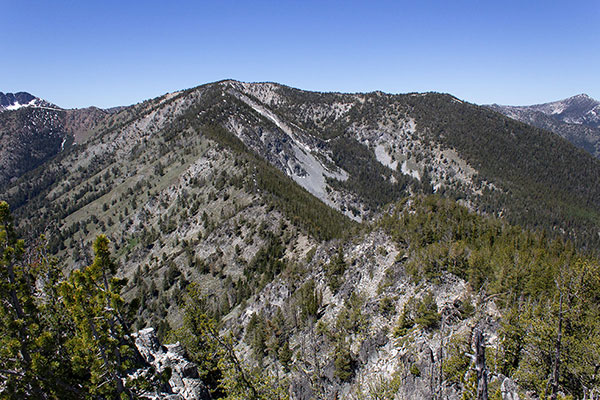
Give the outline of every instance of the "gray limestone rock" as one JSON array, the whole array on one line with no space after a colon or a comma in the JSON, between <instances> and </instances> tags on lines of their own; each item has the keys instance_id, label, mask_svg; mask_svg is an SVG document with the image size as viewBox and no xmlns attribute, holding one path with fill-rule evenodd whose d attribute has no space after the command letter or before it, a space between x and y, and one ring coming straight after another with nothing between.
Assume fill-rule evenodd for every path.
<instances>
[{"instance_id":1,"label":"gray limestone rock","mask_svg":"<svg viewBox=\"0 0 600 400\"><path fill-rule=\"evenodd\" d=\"M140 331L133 335L135 339L135 343L140 353L148 363L152 365L159 374L168 368L172 371L166 390L151 396L157 399L184 400L209 400L211 397L206 387L200 378L196 366L191 362L185 358L185 352L182 346L178 343L164 346L159 343L153 328L148 328Z\"/></svg>"}]
</instances>

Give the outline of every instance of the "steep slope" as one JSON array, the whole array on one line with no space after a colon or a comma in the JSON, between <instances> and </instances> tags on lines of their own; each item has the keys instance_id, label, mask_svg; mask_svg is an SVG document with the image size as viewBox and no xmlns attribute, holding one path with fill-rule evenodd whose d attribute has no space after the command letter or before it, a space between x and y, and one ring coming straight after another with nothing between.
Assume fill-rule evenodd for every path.
<instances>
[{"instance_id":1,"label":"steep slope","mask_svg":"<svg viewBox=\"0 0 600 400\"><path fill-rule=\"evenodd\" d=\"M61 115L62 111L36 108L24 108L14 111L7 111L0 113L0 185L6 184L10 180L18 177L42 164L57 154L72 143L61 121Z\"/></svg>"},{"instance_id":2,"label":"steep slope","mask_svg":"<svg viewBox=\"0 0 600 400\"><path fill-rule=\"evenodd\" d=\"M84 109L64 110L44 100L23 92L13 94L0 94L0 187L41 165L76 143L83 143L108 116L107 112L94 107Z\"/></svg>"},{"instance_id":3,"label":"steep slope","mask_svg":"<svg viewBox=\"0 0 600 400\"><path fill-rule=\"evenodd\" d=\"M584 94L580 94L560 101L530 106L506 106L494 104L488 107L509 117L558 134L577 146L584 149L596 157L600 159L600 103Z\"/></svg>"},{"instance_id":4,"label":"steep slope","mask_svg":"<svg viewBox=\"0 0 600 400\"><path fill-rule=\"evenodd\" d=\"M552 364L551 356L559 294L555 278L576 273L581 257L569 242L548 239L546 232L530 233L495 219L479 215L440 197L447 196L488 214L501 214L521 224L565 233L592 248L597 239L600 162L562 139L491 111L438 93L412 95L311 93L271 83L258 84L224 81L170 94L111 112L105 119L89 120L94 132L80 131L89 138L5 186L0 197L10 202L21 229L32 238L47 233L49 253L58 255L66 272L90 263L89 244L99 232L109 236L119 267L118 275L130 279L123 293L136 317L135 328L155 327L161 340L176 339L189 293L197 290L203 297L194 305L218 322L242 356L244 367L296 399L401 396L408 398L457 397L470 391L474 378L467 355L472 332L481 329L495 353L493 390L499 392L504 375L519 376L524 389L541 393ZM567 367L575 377L560 384L578 395L594 385L596 358L576 357L580 354L598 355L594 343L574 334ZM581 334L597 332L597 280L576 280L569 281L594 283L582 304L591 307ZM502 324L517 310L525 315L514 333ZM546 336L543 344L520 338L522 331L537 339L541 330ZM436 191L437 198L418 195Z\"/></svg>"},{"instance_id":5,"label":"steep slope","mask_svg":"<svg viewBox=\"0 0 600 400\"><path fill-rule=\"evenodd\" d=\"M72 156L88 160L93 157L92 168L104 168L104 164L96 166L97 160L124 159L131 151L144 152L144 141L161 129L173 131L165 143L172 150L169 141L187 129L197 133L209 127L222 129L222 139L232 134L243 143L242 151L250 150L269 162L326 204L359 221L377 214L383 206L412 193L434 192L465 201L471 207L480 211L507 217L511 222L566 235L592 250L598 241L598 227L600 223L600 189L596 184L600 178L600 162L561 139L478 106L462 102L451 96L433 93L425 94L391 95L382 93L350 94L307 92L271 83L249 84L233 81L224 81L168 95L113 113L96 125L99 137ZM13 206L19 207L76 168L89 169L88 162L75 162L69 157L35 173L25 182L18 182L8 191L13 199ZM69 182L83 180L93 175L92 170L78 178L70 177ZM230 139L223 139L228 147L234 144ZM142 141L134 148L132 140Z\"/></svg>"},{"instance_id":6,"label":"steep slope","mask_svg":"<svg viewBox=\"0 0 600 400\"><path fill-rule=\"evenodd\" d=\"M209 86L190 91L170 94L118 112L112 116L104 129L85 143L74 147L40 169L24 176L5 195L23 221L34 221L30 232L34 236L44 230L50 233L50 250L61 255L71 269L87 262L87 245L99 232L105 232L115 244L124 275L131 278L132 285L125 294L128 299L136 297L146 298L139 323L158 325L158 321L178 321L178 307L173 307L169 298L178 298L190 281L200 281L215 294L213 307L223 314L271 279L279 271L268 271L243 281L238 280L257 251L279 238L284 238L283 247L292 254L307 252L316 241L346 235L354 223L315 198L279 171L247 149L237 138L213 122L207 124L199 118L196 107L213 95Z\"/></svg>"},{"instance_id":7,"label":"steep slope","mask_svg":"<svg viewBox=\"0 0 600 400\"><path fill-rule=\"evenodd\" d=\"M333 165L349 176L341 180L323 175L328 187L324 200L331 203L336 196L353 200L347 203L336 203L339 208L367 217L384 204L396 200L407 193L432 190L466 202L480 211L506 216L513 222L531 227L564 232L590 248L598 241L599 203L596 183L600 177L600 163L560 138L553 137L542 131L502 117L484 108L465 103L451 96L433 93L425 94L389 95L377 92L366 94L311 93L274 84L246 84L235 82L222 82L229 92L266 116L267 122L280 123L285 120L287 130L293 134L293 139L306 147L327 166ZM229 126L246 144L267 158L274 153L261 148L265 135L257 128L249 128L229 117ZM289 152L277 152L280 156L279 166L293 158ZM288 169L288 174L294 176L295 171Z\"/></svg>"}]
</instances>

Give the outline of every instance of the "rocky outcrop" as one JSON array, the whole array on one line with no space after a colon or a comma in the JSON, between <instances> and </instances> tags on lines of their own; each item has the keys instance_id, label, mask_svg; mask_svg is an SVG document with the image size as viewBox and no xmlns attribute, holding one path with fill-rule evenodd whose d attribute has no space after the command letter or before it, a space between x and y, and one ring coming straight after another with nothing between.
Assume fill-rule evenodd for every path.
<instances>
[{"instance_id":1,"label":"rocky outcrop","mask_svg":"<svg viewBox=\"0 0 600 400\"><path fill-rule=\"evenodd\" d=\"M501 385L501 391L502 399L505 400L518 400L520 399L518 394L517 387L516 383L511 379L507 377L503 381Z\"/></svg>"},{"instance_id":2,"label":"rocky outcrop","mask_svg":"<svg viewBox=\"0 0 600 400\"><path fill-rule=\"evenodd\" d=\"M185 358L185 351L178 343L169 345L160 345L153 328L146 328L134 334L135 342L139 352L148 363L153 366L158 374L163 374L171 370L167 386L162 388L158 393L148 394L149 398L159 399L182 400L205 400L212 399L206 387L200 378L196 366L191 362Z\"/></svg>"}]
</instances>

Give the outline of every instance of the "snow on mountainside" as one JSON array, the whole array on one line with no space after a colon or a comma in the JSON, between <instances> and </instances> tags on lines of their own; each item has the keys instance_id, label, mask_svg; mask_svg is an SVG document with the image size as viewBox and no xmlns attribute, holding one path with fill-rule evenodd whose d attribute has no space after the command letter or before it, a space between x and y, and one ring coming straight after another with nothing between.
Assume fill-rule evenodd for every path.
<instances>
[{"instance_id":1,"label":"snow on mountainside","mask_svg":"<svg viewBox=\"0 0 600 400\"><path fill-rule=\"evenodd\" d=\"M57 106L40 98L34 96L26 92L8 93L4 93L0 92L0 112L16 110L23 108L36 108L61 109Z\"/></svg>"},{"instance_id":2,"label":"snow on mountainside","mask_svg":"<svg viewBox=\"0 0 600 400\"><path fill-rule=\"evenodd\" d=\"M600 102L585 94L580 94L566 99L548 103L526 106L508 106L493 104L488 107L509 117L534 126L554 132L597 157L600 158Z\"/></svg>"}]
</instances>

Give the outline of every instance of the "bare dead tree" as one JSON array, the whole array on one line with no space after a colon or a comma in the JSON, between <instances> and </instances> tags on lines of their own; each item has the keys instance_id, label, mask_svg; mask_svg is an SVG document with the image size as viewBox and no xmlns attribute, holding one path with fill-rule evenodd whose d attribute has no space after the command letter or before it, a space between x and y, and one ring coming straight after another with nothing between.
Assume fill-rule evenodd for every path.
<instances>
[{"instance_id":1,"label":"bare dead tree","mask_svg":"<svg viewBox=\"0 0 600 400\"><path fill-rule=\"evenodd\" d=\"M477 400L488 400L488 390L487 386L488 374L485 358L485 347L484 334L480 328L476 328L474 334L475 358L475 367L477 375Z\"/></svg>"}]
</instances>

